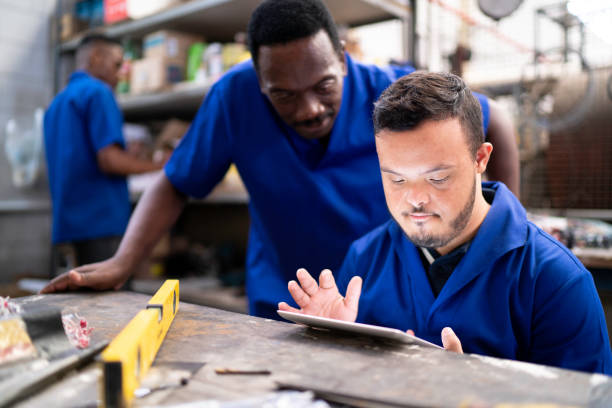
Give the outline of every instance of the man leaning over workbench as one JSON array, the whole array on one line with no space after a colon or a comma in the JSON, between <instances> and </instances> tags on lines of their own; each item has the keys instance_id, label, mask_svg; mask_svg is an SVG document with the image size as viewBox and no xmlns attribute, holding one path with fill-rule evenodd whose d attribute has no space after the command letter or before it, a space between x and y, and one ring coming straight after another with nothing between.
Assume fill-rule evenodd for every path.
<instances>
[{"instance_id":1,"label":"man leaning over workbench","mask_svg":"<svg viewBox=\"0 0 612 408\"><path fill-rule=\"evenodd\" d=\"M321 272L318 284L304 268L297 271L298 283L290 280L288 290L301 309L295 309L284 303L278 304L281 310L409 330L424 339L458 352L462 351L592 372L612 374L612 359L604 315L591 275L566 247L527 220L524 208L504 184L497 182L480 182L492 152L492 144L484 142L480 108L476 99L460 78L454 75L417 72L400 79L385 91L376 103L373 116L377 151L386 201L392 219L353 243L338 274L338 287L329 269Z\"/></svg>"},{"instance_id":2,"label":"man leaning over workbench","mask_svg":"<svg viewBox=\"0 0 612 408\"><path fill-rule=\"evenodd\" d=\"M290 300L285 284L301 265L318 271L325 267L339 267L352 241L389 219L380 178L371 118L374 100L397 78L398 71L358 63L345 53L329 11L320 0L267 0L260 4L251 17L248 29L249 46L253 59L232 68L209 91L190 128L157 181L141 198L117 253L109 261L80 268L59 277L42 291L47 292L83 286L104 289L120 286L174 222L185 205L187 196L205 197L220 180L232 162L236 164L250 197L249 209L251 220L246 266L247 290L250 314L277 319L276 308L278 299ZM518 190L518 156L512 128L501 111L481 97L489 130L487 134L500 149L492 177L499 177Z\"/></svg>"}]
</instances>

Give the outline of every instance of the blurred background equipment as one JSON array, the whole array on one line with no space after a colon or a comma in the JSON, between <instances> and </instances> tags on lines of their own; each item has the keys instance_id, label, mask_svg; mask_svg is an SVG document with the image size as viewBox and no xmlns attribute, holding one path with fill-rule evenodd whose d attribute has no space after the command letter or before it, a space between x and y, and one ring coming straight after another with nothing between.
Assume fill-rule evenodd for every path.
<instances>
[{"instance_id":1,"label":"blurred background equipment","mask_svg":"<svg viewBox=\"0 0 612 408\"><path fill-rule=\"evenodd\" d=\"M478 0L478 5L481 11L486 15L491 18L495 20L499 20L512 14L523 2L523 0Z\"/></svg>"},{"instance_id":2,"label":"blurred background equipment","mask_svg":"<svg viewBox=\"0 0 612 408\"><path fill-rule=\"evenodd\" d=\"M552 122L560 118L566 118L575 116L574 122L550 131L547 159L548 184L550 189L550 205L554 208L579 208L612 209L612 139L610 132L612 124L612 103L606 94L606 81L612 73L611 68L602 68L562 79L551 92L554 104L550 117ZM576 101L576 95L584 94L585 85L587 89L586 94L582 100ZM588 109L581 107L588 105ZM579 111L581 117L576 116Z\"/></svg>"}]
</instances>

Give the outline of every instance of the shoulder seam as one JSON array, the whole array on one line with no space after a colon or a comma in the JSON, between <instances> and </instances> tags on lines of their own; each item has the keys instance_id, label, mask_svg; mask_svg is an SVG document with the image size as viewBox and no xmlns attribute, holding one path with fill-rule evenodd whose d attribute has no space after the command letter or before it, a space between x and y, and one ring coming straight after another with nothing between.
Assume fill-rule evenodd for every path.
<instances>
[{"instance_id":1,"label":"shoulder seam","mask_svg":"<svg viewBox=\"0 0 612 408\"><path fill-rule=\"evenodd\" d=\"M530 221L526 221L531 225L536 228L538 235L544 238L552 244L561 250L566 256L568 258L580 269L584 270L588 272L588 270L578 261L569 248L566 247L557 240L548 234L536 225Z\"/></svg>"}]
</instances>

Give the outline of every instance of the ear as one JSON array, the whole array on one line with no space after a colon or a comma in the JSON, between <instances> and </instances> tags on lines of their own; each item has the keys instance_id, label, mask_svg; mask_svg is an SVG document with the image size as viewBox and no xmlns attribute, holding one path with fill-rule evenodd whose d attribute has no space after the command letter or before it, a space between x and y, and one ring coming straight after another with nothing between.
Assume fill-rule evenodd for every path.
<instances>
[{"instance_id":1,"label":"ear","mask_svg":"<svg viewBox=\"0 0 612 408\"><path fill-rule=\"evenodd\" d=\"M493 148L493 144L486 142L481 144L476 153L476 170L478 174L484 173L487 167Z\"/></svg>"},{"instance_id":2,"label":"ear","mask_svg":"<svg viewBox=\"0 0 612 408\"><path fill-rule=\"evenodd\" d=\"M348 73L346 56L345 49L345 45L344 41L341 41L342 46L341 55L339 55L339 58L342 65L342 68L343 76L346 76Z\"/></svg>"},{"instance_id":3,"label":"ear","mask_svg":"<svg viewBox=\"0 0 612 408\"><path fill-rule=\"evenodd\" d=\"M264 94L265 94L263 85L263 81L258 68L256 67L254 61L253 63L255 72L259 88L261 93Z\"/></svg>"},{"instance_id":4,"label":"ear","mask_svg":"<svg viewBox=\"0 0 612 408\"><path fill-rule=\"evenodd\" d=\"M88 63L90 68L97 67L99 66L99 64L103 58L102 51L100 46L93 46L90 51Z\"/></svg>"}]
</instances>

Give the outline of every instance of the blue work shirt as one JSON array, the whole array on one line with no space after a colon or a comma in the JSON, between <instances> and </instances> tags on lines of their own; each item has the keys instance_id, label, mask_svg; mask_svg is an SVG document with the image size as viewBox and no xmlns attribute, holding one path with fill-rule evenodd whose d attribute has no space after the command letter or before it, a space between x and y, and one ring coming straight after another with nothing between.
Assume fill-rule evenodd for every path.
<instances>
[{"instance_id":1,"label":"blue work shirt","mask_svg":"<svg viewBox=\"0 0 612 408\"><path fill-rule=\"evenodd\" d=\"M466 253L436 298L433 293L417 248L410 242L396 222L391 220L356 241L351 247L339 273L338 283L341 293L345 293L348 282L355 275L362 276L363 282L357 321L403 330L412 329L420 337L441 346L441 330L448 325L454 330L466 352L592 372L612 374L612 358L603 310L591 275L567 248L526 219L526 211L511 192L501 183L483 183L483 187L493 188L495 193L490 209Z\"/></svg>"},{"instance_id":2,"label":"blue work shirt","mask_svg":"<svg viewBox=\"0 0 612 408\"><path fill-rule=\"evenodd\" d=\"M321 269L339 267L351 242L389 218L384 196L376 151L372 120L373 104L383 90L397 78L398 70L389 68L383 69L354 62L347 56L347 74L344 80L342 103L326 148L317 140L307 140L301 137L279 117L267 98L261 92L251 60L233 67L210 90L188 131L165 167L166 176L178 190L190 196L203 197L221 180L231 163L235 164L250 195L249 209L251 218L246 265L247 271L247 290L250 314L277 319L277 303L282 300L294 305L287 289L287 282L295 277L296 270L302 266L317 274Z\"/></svg>"},{"instance_id":3,"label":"blue work shirt","mask_svg":"<svg viewBox=\"0 0 612 408\"><path fill-rule=\"evenodd\" d=\"M104 174L98 166L97 153L103 148L115 143L125 148L122 132L122 116L111 89L107 84L82 71L78 71L72 74L66 88L54 98L44 117L44 135L50 191L52 200L53 222L52 241L55 243L76 241L122 235L127 225L131 211L126 177Z\"/></svg>"}]
</instances>

